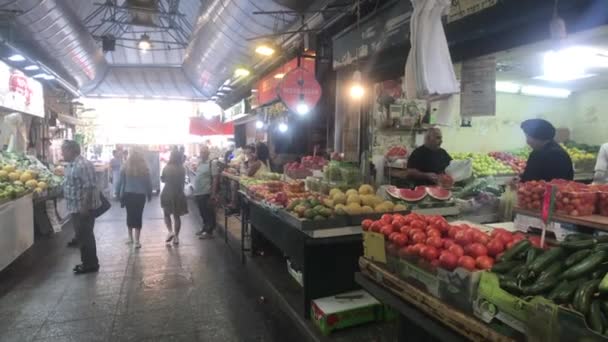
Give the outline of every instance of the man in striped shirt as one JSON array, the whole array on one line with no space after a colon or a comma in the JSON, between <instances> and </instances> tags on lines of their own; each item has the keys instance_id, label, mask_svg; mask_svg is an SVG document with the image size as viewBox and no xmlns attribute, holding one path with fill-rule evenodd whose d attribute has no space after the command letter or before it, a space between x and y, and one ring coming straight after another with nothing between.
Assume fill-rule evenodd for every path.
<instances>
[{"instance_id":1,"label":"man in striped shirt","mask_svg":"<svg viewBox=\"0 0 608 342\"><path fill-rule=\"evenodd\" d=\"M80 246L81 259L82 263L74 267L74 273L78 274L94 272L98 272L99 266L96 251L96 243L93 228L94 230L95 217L92 211L100 206L101 204L97 188L95 170L93 164L81 156L80 146L76 141L66 140L62 146L62 154L65 161L69 163L65 171L64 192L68 213L71 214L72 222L75 228L76 236Z\"/></svg>"}]
</instances>

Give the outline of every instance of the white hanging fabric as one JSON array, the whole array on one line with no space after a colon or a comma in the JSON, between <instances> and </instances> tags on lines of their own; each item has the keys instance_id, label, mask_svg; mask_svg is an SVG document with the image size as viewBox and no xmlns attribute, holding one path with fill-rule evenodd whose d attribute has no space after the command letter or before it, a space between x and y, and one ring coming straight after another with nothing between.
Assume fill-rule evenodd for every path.
<instances>
[{"instance_id":1,"label":"white hanging fabric","mask_svg":"<svg viewBox=\"0 0 608 342\"><path fill-rule=\"evenodd\" d=\"M0 151L4 145L7 145L7 151L12 152L25 153L28 141L27 138L27 130L21 114L17 113L13 113L6 115L0 123Z\"/></svg>"},{"instance_id":2,"label":"white hanging fabric","mask_svg":"<svg viewBox=\"0 0 608 342\"><path fill-rule=\"evenodd\" d=\"M410 38L411 46L406 64L403 88L408 99L423 99L435 95L455 94L459 92L459 85L455 75L442 22L441 17L448 14L451 4L451 0L411 0L413 8L410 24Z\"/></svg>"}]
</instances>

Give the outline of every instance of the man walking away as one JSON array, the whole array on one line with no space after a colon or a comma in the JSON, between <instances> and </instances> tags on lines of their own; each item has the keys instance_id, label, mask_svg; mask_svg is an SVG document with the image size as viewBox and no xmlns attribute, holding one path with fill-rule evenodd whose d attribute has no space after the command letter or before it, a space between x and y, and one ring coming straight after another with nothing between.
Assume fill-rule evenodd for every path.
<instances>
[{"instance_id":1,"label":"man walking away","mask_svg":"<svg viewBox=\"0 0 608 342\"><path fill-rule=\"evenodd\" d=\"M65 161L69 163L65 173L64 192L68 212L71 216L76 233L76 239L79 241L82 264L76 265L73 270L75 274L81 274L93 272L97 272L99 268L98 258L96 252L96 243L93 229L95 221L93 210L98 208L101 204L96 184L96 179L95 170L93 164L81 156L81 151L80 146L76 141L66 140L62 146L62 154Z\"/></svg>"},{"instance_id":2,"label":"man walking away","mask_svg":"<svg viewBox=\"0 0 608 342\"><path fill-rule=\"evenodd\" d=\"M217 165L217 161L209 161L210 151L207 146L202 146L200 153L200 159L197 167L194 185L194 195L203 223L202 228L196 233L200 239L204 239L212 237L216 222L215 211L215 204L217 200L217 193L219 178L219 171Z\"/></svg>"}]
</instances>

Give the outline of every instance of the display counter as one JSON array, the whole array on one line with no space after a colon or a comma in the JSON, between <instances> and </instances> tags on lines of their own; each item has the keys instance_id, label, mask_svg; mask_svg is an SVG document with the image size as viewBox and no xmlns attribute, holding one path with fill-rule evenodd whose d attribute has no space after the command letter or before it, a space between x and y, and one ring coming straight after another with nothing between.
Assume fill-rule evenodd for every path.
<instances>
[{"instance_id":1,"label":"display counter","mask_svg":"<svg viewBox=\"0 0 608 342\"><path fill-rule=\"evenodd\" d=\"M34 215L32 194L29 194L15 200L0 205L0 271L7 266L34 244Z\"/></svg>"},{"instance_id":2,"label":"display counter","mask_svg":"<svg viewBox=\"0 0 608 342\"><path fill-rule=\"evenodd\" d=\"M358 269L357 261L363 252L361 227L341 227L318 230L304 231L299 229L260 203L248 197L244 192L240 192L242 207L242 235L246 235L250 229L251 239L251 245L250 250L253 257L263 255L268 244L279 250L287 258L294 269L302 273L302 283L304 306L303 315L308 318L310 314L310 304L313 299L337 294L357 288L354 278L354 274ZM242 250L246 251L244 243L246 237L242 236Z\"/></svg>"}]
</instances>

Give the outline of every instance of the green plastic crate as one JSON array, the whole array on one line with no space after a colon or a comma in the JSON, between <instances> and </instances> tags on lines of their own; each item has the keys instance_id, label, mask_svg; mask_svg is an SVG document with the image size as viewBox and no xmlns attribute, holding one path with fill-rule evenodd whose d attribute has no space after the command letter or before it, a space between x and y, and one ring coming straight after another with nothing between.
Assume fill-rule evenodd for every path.
<instances>
[{"instance_id":1,"label":"green plastic crate","mask_svg":"<svg viewBox=\"0 0 608 342\"><path fill-rule=\"evenodd\" d=\"M370 322L381 321L387 318L387 314L390 314L385 306L367 292L363 290L357 290L333 296L321 298L312 301L311 310L311 317L323 335L327 336L333 331L359 325Z\"/></svg>"}]
</instances>

